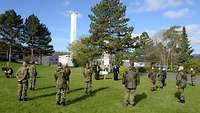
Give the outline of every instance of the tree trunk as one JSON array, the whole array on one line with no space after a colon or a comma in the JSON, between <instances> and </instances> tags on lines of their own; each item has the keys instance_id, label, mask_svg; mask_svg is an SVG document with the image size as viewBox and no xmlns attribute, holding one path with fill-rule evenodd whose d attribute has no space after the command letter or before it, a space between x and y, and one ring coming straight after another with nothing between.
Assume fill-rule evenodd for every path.
<instances>
[{"instance_id":1,"label":"tree trunk","mask_svg":"<svg viewBox=\"0 0 200 113\"><path fill-rule=\"evenodd\" d=\"M12 54L12 46L10 44L9 51L9 62L11 62Z\"/></svg>"},{"instance_id":2,"label":"tree trunk","mask_svg":"<svg viewBox=\"0 0 200 113\"><path fill-rule=\"evenodd\" d=\"M33 61L33 48L31 48L31 61Z\"/></svg>"}]
</instances>

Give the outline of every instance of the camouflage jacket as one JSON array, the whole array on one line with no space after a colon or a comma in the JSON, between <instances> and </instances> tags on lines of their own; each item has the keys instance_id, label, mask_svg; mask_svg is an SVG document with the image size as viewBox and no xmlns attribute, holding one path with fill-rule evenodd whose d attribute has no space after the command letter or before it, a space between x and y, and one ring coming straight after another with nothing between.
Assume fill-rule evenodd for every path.
<instances>
[{"instance_id":1,"label":"camouflage jacket","mask_svg":"<svg viewBox=\"0 0 200 113\"><path fill-rule=\"evenodd\" d=\"M64 69L64 73L67 78L68 81L69 79L69 77L71 73L71 71L69 67L65 67Z\"/></svg>"},{"instance_id":2,"label":"camouflage jacket","mask_svg":"<svg viewBox=\"0 0 200 113\"><path fill-rule=\"evenodd\" d=\"M84 80L85 82L89 82L92 81L92 69L90 68L84 68L84 70L83 74Z\"/></svg>"},{"instance_id":3,"label":"camouflage jacket","mask_svg":"<svg viewBox=\"0 0 200 113\"><path fill-rule=\"evenodd\" d=\"M131 68L133 69L129 69L124 72L122 80L122 84L124 84L126 88L136 89L140 82L140 78L135 68Z\"/></svg>"},{"instance_id":4,"label":"camouflage jacket","mask_svg":"<svg viewBox=\"0 0 200 113\"><path fill-rule=\"evenodd\" d=\"M187 85L187 75L182 71L181 71L177 73L176 78L176 85L180 88L185 88Z\"/></svg>"},{"instance_id":5,"label":"camouflage jacket","mask_svg":"<svg viewBox=\"0 0 200 113\"><path fill-rule=\"evenodd\" d=\"M20 82L28 80L30 77L30 75L27 67L20 67L17 72L16 75L17 80Z\"/></svg>"},{"instance_id":6,"label":"camouflage jacket","mask_svg":"<svg viewBox=\"0 0 200 113\"><path fill-rule=\"evenodd\" d=\"M67 77L65 73L64 72L63 68L59 67L61 68L57 68L54 75L56 82L56 88L62 89L60 88L66 88L67 86Z\"/></svg>"},{"instance_id":7,"label":"camouflage jacket","mask_svg":"<svg viewBox=\"0 0 200 113\"><path fill-rule=\"evenodd\" d=\"M29 68L30 77L36 77L37 75L36 66L34 65L30 65Z\"/></svg>"}]
</instances>

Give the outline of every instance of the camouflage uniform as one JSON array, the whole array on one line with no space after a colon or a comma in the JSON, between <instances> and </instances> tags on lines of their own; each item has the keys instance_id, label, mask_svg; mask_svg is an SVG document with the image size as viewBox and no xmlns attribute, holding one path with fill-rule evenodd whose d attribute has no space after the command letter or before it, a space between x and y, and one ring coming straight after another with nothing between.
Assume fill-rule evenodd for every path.
<instances>
[{"instance_id":1,"label":"camouflage uniform","mask_svg":"<svg viewBox=\"0 0 200 113\"><path fill-rule=\"evenodd\" d=\"M30 90L35 90L36 78L37 74L36 67L33 62L29 67L30 79Z\"/></svg>"},{"instance_id":2,"label":"camouflage uniform","mask_svg":"<svg viewBox=\"0 0 200 113\"><path fill-rule=\"evenodd\" d=\"M71 71L69 67L68 68L68 64L66 64L65 68L64 66L64 71L66 78L67 76L67 82L66 80L67 86L67 91L65 92L69 93L70 88L69 87L70 81L70 77Z\"/></svg>"},{"instance_id":3,"label":"camouflage uniform","mask_svg":"<svg viewBox=\"0 0 200 113\"><path fill-rule=\"evenodd\" d=\"M57 92L56 96L56 100L58 105L62 104L65 105L66 94L67 82L67 77L65 73L61 63L59 63L54 75L56 82L56 92Z\"/></svg>"},{"instance_id":4,"label":"camouflage uniform","mask_svg":"<svg viewBox=\"0 0 200 113\"><path fill-rule=\"evenodd\" d=\"M176 86L177 90L176 95L177 93L178 98L180 101L180 102L184 103L185 102L184 89L186 88L187 84L187 76L183 71L179 71L177 75L176 76Z\"/></svg>"},{"instance_id":5,"label":"camouflage uniform","mask_svg":"<svg viewBox=\"0 0 200 113\"><path fill-rule=\"evenodd\" d=\"M193 87L195 84L196 78L196 74L195 70L192 69L191 72L191 83Z\"/></svg>"},{"instance_id":6,"label":"camouflage uniform","mask_svg":"<svg viewBox=\"0 0 200 113\"><path fill-rule=\"evenodd\" d=\"M160 88L163 88L165 86L165 82L167 75L167 74L166 70L164 70L162 69L158 75L158 79L160 83Z\"/></svg>"},{"instance_id":7,"label":"camouflage uniform","mask_svg":"<svg viewBox=\"0 0 200 113\"><path fill-rule=\"evenodd\" d=\"M150 79L151 85L151 91L155 91L156 89L156 78L157 74L155 68L151 68L150 72L148 74L148 78Z\"/></svg>"},{"instance_id":8,"label":"camouflage uniform","mask_svg":"<svg viewBox=\"0 0 200 113\"><path fill-rule=\"evenodd\" d=\"M27 99L27 95L28 85L28 80L30 76L28 71L27 64L25 63L23 63L23 66L18 69L16 76L18 84L18 96L20 98L18 98L20 102L23 98L26 102ZM23 96L22 94L23 92Z\"/></svg>"},{"instance_id":9,"label":"camouflage uniform","mask_svg":"<svg viewBox=\"0 0 200 113\"><path fill-rule=\"evenodd\" d=\"M83 75L85 84L85 92L86 94L91 93L92 89L92 68L88 65L90 64L86 64L85 68L84 69Z\"/></svg>"},{"instance_id":10,"label":"camouflage uniform","mask_svg":"<svg viewBox=\"0 0 200 113\"><path fill-rule=\"evenodd\" d=\"M129 69L125 69L128 71L125 71L123 75L122 84L124 84L125 88L125 94L124 103L126 106L130 104L132 107L135 103L135 94L137 86L138 84L139 86L139 76L135 68L133 67L129 67Z\"/></svg>"}]
</instances>

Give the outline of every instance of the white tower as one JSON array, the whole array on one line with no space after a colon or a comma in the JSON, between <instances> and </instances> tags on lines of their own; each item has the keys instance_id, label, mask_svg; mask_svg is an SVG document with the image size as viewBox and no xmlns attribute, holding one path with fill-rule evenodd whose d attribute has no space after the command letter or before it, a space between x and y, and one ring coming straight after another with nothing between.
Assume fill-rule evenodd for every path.
<instances>
[{"instance_id":1,"label":"white tower","mask_svg":"<svg viewBox=\"0 0 200 113\"><path fill-rule=\"evenodd\" d=\"M71 43L75 41L77 37L76 36L77 23L77 19L78 13L74 11L69 11L69 13L71 18L71 22L70 29L71 27L70 32L70 44L73 44Z\"/></svg>"}]
</instances>

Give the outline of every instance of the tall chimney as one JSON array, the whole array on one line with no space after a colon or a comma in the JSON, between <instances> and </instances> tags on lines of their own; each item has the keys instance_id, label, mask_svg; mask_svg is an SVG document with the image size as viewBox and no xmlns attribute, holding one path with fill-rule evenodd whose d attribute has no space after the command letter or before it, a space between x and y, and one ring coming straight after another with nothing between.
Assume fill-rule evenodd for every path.
<instances>
[{"instance_id":1,"label":"tall chimney","mask_svg":"<svg viewBox=\"0 0 200 113\"><path fill-rule=\"evenodd\" d=\"M70 44L71 44L75 41L77 37L76 36L77 23L77 19L78 13L74 11L69 11L69 12L71 19L71 23L70 36Z\"/></svg>"}]
</instances>

